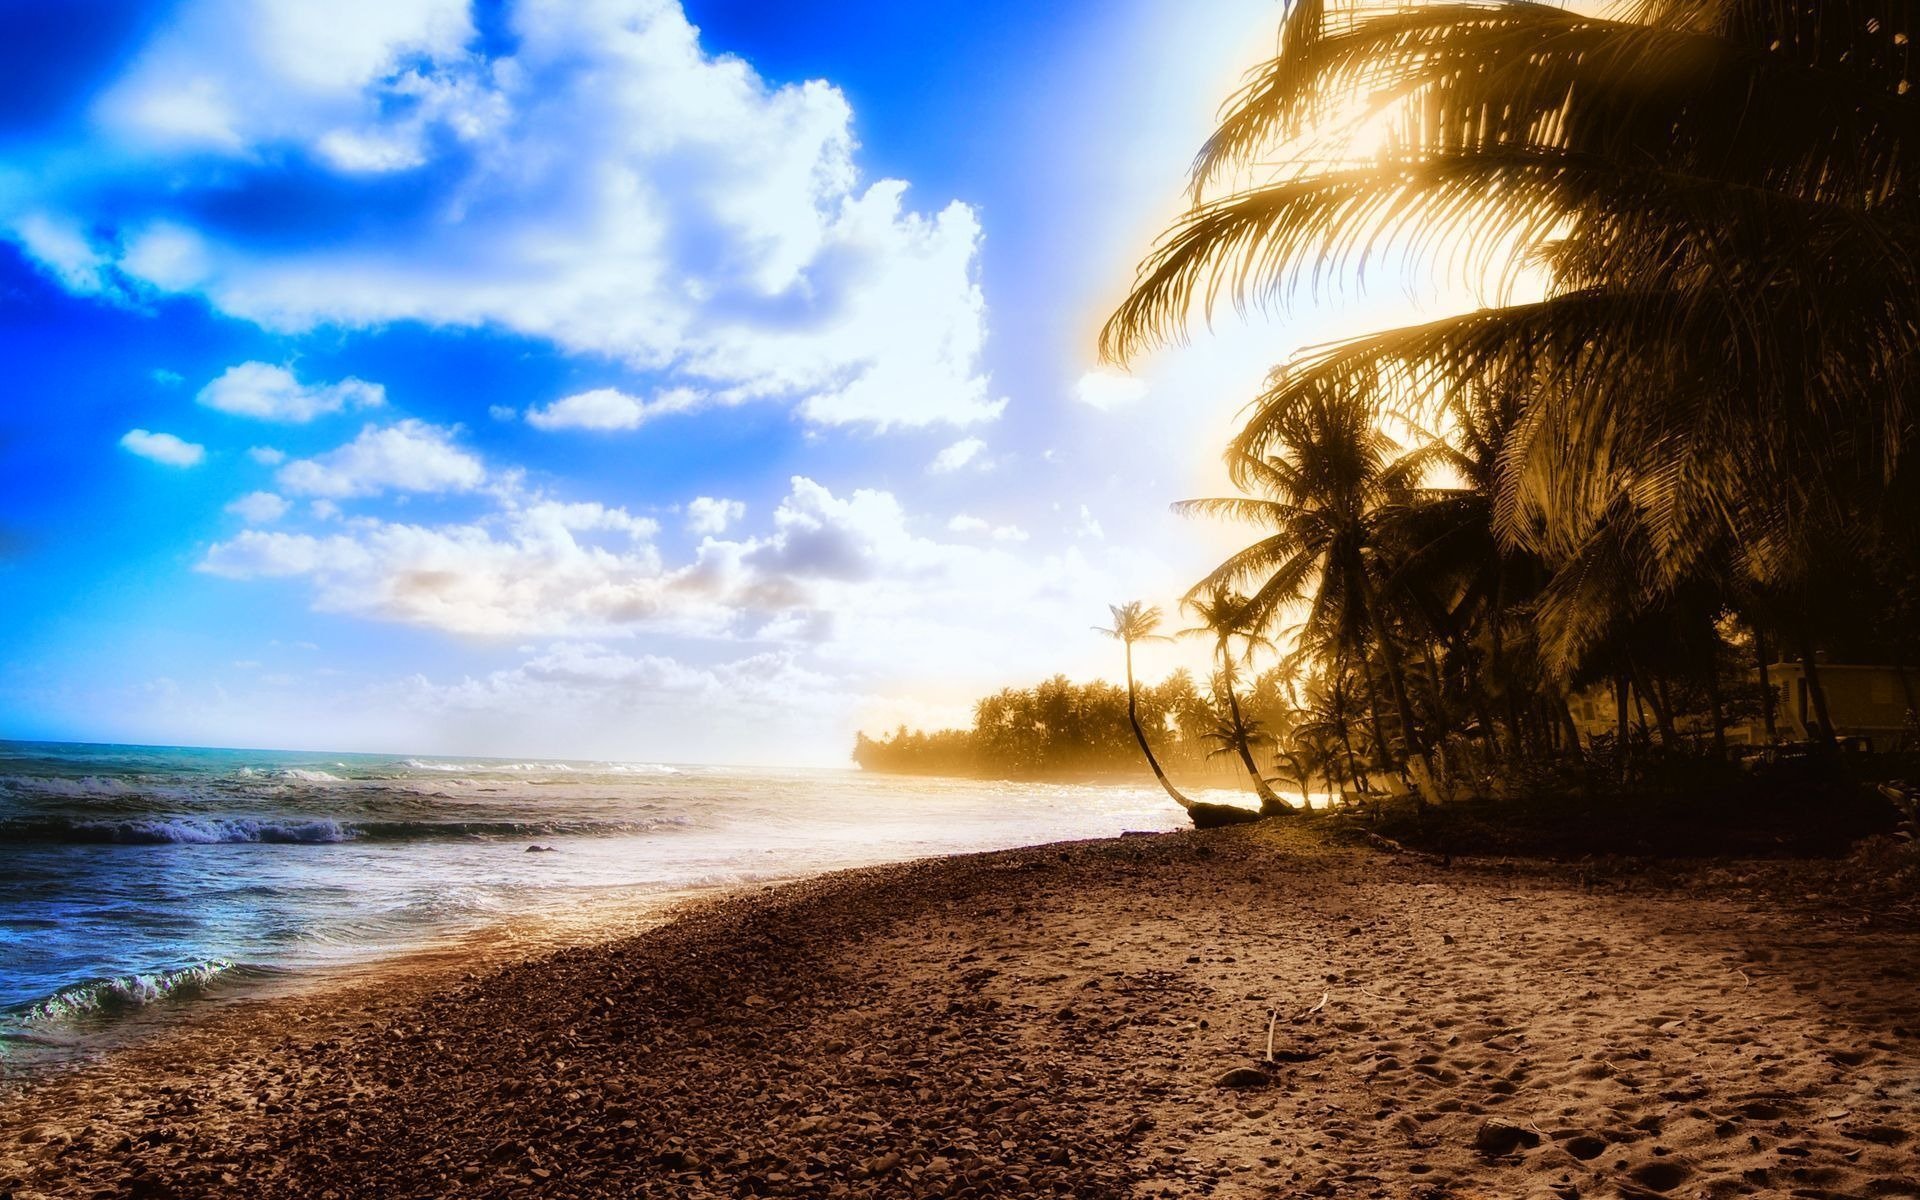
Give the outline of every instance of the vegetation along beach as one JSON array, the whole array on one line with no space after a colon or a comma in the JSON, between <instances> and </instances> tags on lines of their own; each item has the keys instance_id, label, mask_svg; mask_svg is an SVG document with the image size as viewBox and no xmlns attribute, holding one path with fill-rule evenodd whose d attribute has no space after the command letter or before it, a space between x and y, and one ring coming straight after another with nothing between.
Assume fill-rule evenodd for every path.
<instances>
[{"instance_id":1,"label":"vegetation along beach","mask_svg":"<svg viewBox=\"0 0 1920 1200\"><path fill-rule=\"evenodd\" d=\"M507 0L118 0L0 10L0 343L11 363L0 450L0 1197L1088 1198L1920 1198L1920 470L1920 113L1912 0L1126 0L1094 4Z\"/></svg>"}]
</instances>

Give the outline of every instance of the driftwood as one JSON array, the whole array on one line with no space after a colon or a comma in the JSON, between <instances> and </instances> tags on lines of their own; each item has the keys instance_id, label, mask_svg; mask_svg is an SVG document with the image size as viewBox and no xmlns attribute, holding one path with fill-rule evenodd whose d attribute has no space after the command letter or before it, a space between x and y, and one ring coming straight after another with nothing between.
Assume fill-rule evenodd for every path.
<instances>
[{"instance_id":1,"label":"driftwood","mask_svg":"<svg viewBox=\"0 0 1920 1200\"><path fill-rule=\"evenodd\" d=\"M1418 860L1445 866L1451 866L1451 856L1412 849L1397 841L1369 831L1367 838L1369 843L1378 849L1397 855L1404 855Z\"/></svg>"},{"instance_id":2,"label":"driftwood","mask_svg":"<svg viewBox=\"0 0 1920 1200\"><path fill-rule=\"evenodd\" d=\"M1236 806L1197 801L1188 801L1184 808L1196 829L1210 829L1257 822L1263 819L1263 815L1257 811Z\"/></svg>"}]
</instances>

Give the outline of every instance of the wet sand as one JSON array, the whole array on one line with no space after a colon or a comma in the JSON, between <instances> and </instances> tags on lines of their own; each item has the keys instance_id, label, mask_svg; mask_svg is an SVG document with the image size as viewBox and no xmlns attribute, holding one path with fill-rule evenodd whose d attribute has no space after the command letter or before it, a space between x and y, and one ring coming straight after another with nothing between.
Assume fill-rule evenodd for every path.
<instances>
[{"instance_id":1,"label":"wet sand","mask_svg":"<svg viewBox=\"0 0 1920 1200\"><path fill-rule=\"evenodd\" d=\"M566 950L414 959L330 990L236 1006L155 1043L39 1084L0 1109L0 1196L1224 1196L1920 1196L1920 931L1864 928L1844 914L1703 894L1700 887L1601 886L1571 870L1515 873L1323 847L1279 822L1258 827L1081 843L854 871L690 904L659 928Z\"/></svg>"}]
</instances>

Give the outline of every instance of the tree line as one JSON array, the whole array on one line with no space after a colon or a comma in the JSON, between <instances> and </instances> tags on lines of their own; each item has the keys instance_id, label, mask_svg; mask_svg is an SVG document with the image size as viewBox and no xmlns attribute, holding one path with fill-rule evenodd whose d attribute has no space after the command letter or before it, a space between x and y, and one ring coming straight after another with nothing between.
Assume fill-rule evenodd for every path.
<instances>
[{"instance_id":1,"label":"tree line","mask_svg":"<svg viewBox=\"0 0 1920 1200\"><path fill-rule=\"evenodd\" d=\"M1129 719L1127 690L1107 681L1077 683L1060 674L1029 688L1007 688L977 700L970 728L922 731L903 726L879 738L858 734L852 758L864 769L901 773L963 775L1003 778L1070 778L1139 773L1142 762ZM1229 717L1216 680L1200 683L1185 669L1176 669L1159 683L1138 687L1136 713L1154 738L1158 757L1186 775L1203 772L1228 773L1229 767L1218 762ZM1280 677L1275 670L1255 695L1265 697Z\"/></svg>"}]
</instances>

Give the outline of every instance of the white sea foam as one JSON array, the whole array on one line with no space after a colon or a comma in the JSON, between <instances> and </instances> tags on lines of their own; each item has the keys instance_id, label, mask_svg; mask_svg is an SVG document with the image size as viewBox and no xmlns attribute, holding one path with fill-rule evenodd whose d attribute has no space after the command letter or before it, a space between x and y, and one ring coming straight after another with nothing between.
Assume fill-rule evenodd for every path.
<instances>
[{"instance_id":1,"label":"white sea foam","mask_svg":"<svg viewBox=\"0 0 1920 1200\"><path fill-rule=\"evenodd\" d=\"M276 773L276 777L311 783L344 782L343 778L326 771L309 769L289 768Z\"/></svg>"},{"instance_id":2,"label":"white sea foam","mask_svg":"<svg viewBox=\"0 0 1920 1200\"><path fill-rule=\"evenodd\" d=\"M28 1023L47 1024L112 1013L141 1006L204 987L235 968L235 964L223 959L213 959L177 969L124 975L67 988L31 1006L23 1016Z\"/></svg>"}]
</instances>

